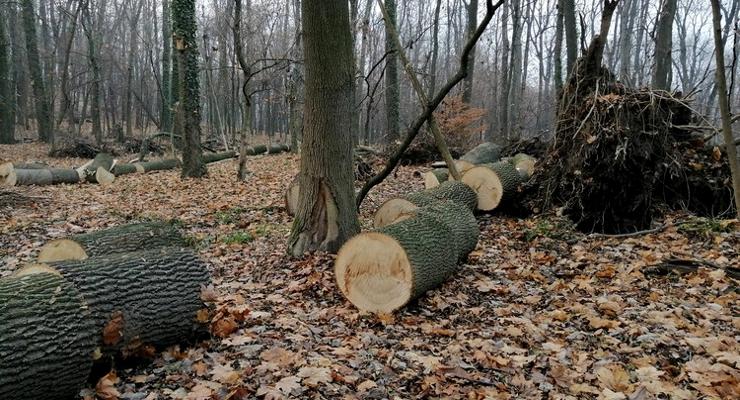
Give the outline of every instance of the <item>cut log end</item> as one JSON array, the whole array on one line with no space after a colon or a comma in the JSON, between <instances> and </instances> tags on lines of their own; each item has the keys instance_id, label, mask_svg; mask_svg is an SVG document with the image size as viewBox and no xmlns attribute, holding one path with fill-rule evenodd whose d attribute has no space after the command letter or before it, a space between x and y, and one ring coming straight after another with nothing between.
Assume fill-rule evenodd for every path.
<instances>
[{"instance_id":1,"label":"cut log end","mask_svg":"<svg viewBox=\"0 0 740 400\"><path fill-rule=\"evenodd\" d=\"M95 174L96 182L105 187L110 186L115 180L115 175L102 167L98 167Z\"/></svg>"},{"instance_id":2,"label":"cut log end","mask_svg":"<svg viewBox=\"0 0 740 400\"><path fill-rule=\"evenodd\" d=\"M32 264L27 264L16 271L11 276L18 278L25 276L36 274L47 273L59 276L62 276L60 272L55 269L47 264L43 263L36 263Z\"/></svg>"},{"instance_id":3,"label":"cut log end","mask_svg":"<svg viewBox=\"0 0 740 400\"><path fill-rule=\"evenodd\" d=\"M4 186L11 187L15 186L17 182L17 174L15 173L15 169L12 163L5 163L0 166L0 185Z\"/></svg>"},{"instance_id":4,"label":"cut log end","mask_svg":"<svg viewBox=\"0 0 740 400\"><path fill-rule=\"evenodd\" d=\"M385 234L377 232L369 232L358 235L344 245L338 255L335 265L335 276L339 287L348 300L361 310L378 313L390 313L406 304L411 299L413 291L413 275L410 261L403 247L393 238Z\"/></svg>"},{"instance_id":5,"label":"cut log end","mask_svg":"<svg viewBox=\"0 0 740 400\"><path fill-rule=\"evenodd\" d=\"M377 228L383 227L391 224L395 222L399 222L401 218L417 209L418 206L407 200L399 198L394 198L383 203L374 216L374 226Z\"/></svg>"},{"instance_id":6,"label":"cut log end","mask_svg":"<svg viewBox=\"0 0 740 400\"><path fill-rule=\"evenodd\" d=\"M503 185L500 178L494 171L489 168L484 166L480 166L467 171L461 180L471 187L477 193L478 203L478 209L482 211L490 211L496 209L500 203L503 196Z\"/></svg>"},{"instance_id":7,"label":"cut log end","mask_svg":"<svg viewBox=\"0 0 740 400\"><path fill-rule=\"evenodd\" d=\"M81 245L75 241L67 239L60 239L51 241L43 246L40 251L38 258L37 258L40 263L54 262L68 260L84 260L88 258L87 253Z\"/></svg>"},{"instance_id":8,"label":"cut log end","mask_svg":"<svg viewBox=\"0 0 740 400\"><path fill-rule=\"evenodd\" d=\"M451 178L447 169L445 168L438 168L424 174L425 188L429 189L437 187L442 183L446 181Z\"/></svg>"}]
</instances>

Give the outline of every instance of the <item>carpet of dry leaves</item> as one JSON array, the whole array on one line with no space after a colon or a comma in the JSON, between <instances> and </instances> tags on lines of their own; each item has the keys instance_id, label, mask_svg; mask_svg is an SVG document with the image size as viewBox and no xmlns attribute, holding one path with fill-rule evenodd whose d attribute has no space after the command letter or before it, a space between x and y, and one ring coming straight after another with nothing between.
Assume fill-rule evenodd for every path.
<instances>
[{"instance_id":1,"label":"carpet of dry leaves","mask_svg":"<svg viewBox=\"0 0 740 400\"><path fill-rule=\"evenodd\" d=\"M709 268L683 274L652 275L644 272L665 258L700 259L722 267L740 267L740 234L736 228L715 232L687 232L674 225L659 233L627 238L592 237L561 229L543 219L518 220L498 215L479 217L482 234L478 247L453 280L392 316L363 315L342 297L333 280L331 255L316 255L299 259L287 258L285 243L291 225L283 204L282 192L298 169L298 159L291 155L250 158L250 182L236 183L234 160L211 165L208 179L182 181L174 171L120 177L109 189L89 184L11 189L36 199L35 205L0 209L0 277L32 260L39 247L49 239L142 219L174 219L180 222L212 270L214 285L210 294L218 303L211 340L164 350L148 365L115 371L81 393L87 398L122 399L360 398L365 399L455 398L478 399L740 399L740 312L737 283L721 269ZM363 224L366 228L372 211L386 198L421 188L420 167L403 167L368 198L362 209ZM0 161L46 160L44 147L31 144L0 147ZM87 160L48 160L55 165L78 165Z\"/></svg>"}]
</instances>

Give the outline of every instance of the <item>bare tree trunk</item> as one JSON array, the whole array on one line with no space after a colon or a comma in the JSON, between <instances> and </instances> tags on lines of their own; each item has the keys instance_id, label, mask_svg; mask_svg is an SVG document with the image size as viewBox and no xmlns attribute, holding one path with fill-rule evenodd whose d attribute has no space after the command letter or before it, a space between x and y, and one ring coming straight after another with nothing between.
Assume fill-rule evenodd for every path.
<instances>
[{"instance_id":1,"label":"bare tree trunk","mask_svg":"<svg viewBox=\"0 0 740 400\"><path fill-rule=\"evenodd\" d=\"M398 78L398 56L390 34L386 31L385 39L386 61L385 81L386 83L386 111L388 143L392 143L399 138L400 113L400 90ZM396 4L396 0L390 0L385 3L387 13L389 14L392 25L396 27L396 15L397 9Z\"/></svg>"},{"instance_id":2,"label":"bare tree trunk","mask_svg":"<svg viewBox=\"0 0 740 400\"><path fill-rule=\"evenodd\" d=\"M463 96L463 102L471 104L474 78L475 62L475 49L474 47L470 54L469 65L469 71L464 81ZM478 23L477 19L478 7L478 0L469 0L469 4L467 6L467 38L472 37L476 30ZM436 21L438 21L438 15L437 13Z\"/></svg>"},{"instance_id":3,"label":"bare tree trunk","mask_svg":"<svg viewBox=\"0 0 740 400\"><path fill-rule=\"evenodd\" d=\"M348 5L345 0L304 0L302 4L304 35L306 75L305 125L302 146L301 168L299 177L300 187L299 203L288 246L290 254L298 256L310 251L321 250L335 252L352 236L360 230L354 199L352 164L352 138L347 133L351 130L353 115L354 73Z\"/></svg>"},{"instance_id":4,"label":"bare tree trunk","mask_svg":"<svg viewBox=\"0 0 740 400\"><path fill-rule=\"evenodd\" d=\"M71 94L69 88L70 75L69 70L72 48L77 28L80 13L85 1L79 1L76 10L70 17L72 18L69 30L66 34L66 39L64 55L61 74L61 81L60 86L62 98L61 104L61 108L57 117L56 128L59 128L66 116L68 123L68 128L70 132L74 124L74 115Z\"/></svg>"},{"instance_id":5,"label":"bare tree trunk","mask_svg":"<svg viewBox=\"0 0 740 400\"><path fill-rule=\"evenodd\" d=\"M41 64L36 33L36 16L33 6L33 0L22 0L21 4L22 6L23 24L25 33L27 58L31 76L39 137L43 141L53 144L54 140L52 128L50 101L48 97L41 68Z\"/></svg>"},{"instance_id":6,"label":"bare tree trunk","mask_svg":"<svg viewBox=\"0 0 740 400\"><path fill-rule=\"evenodd\" d=\"M664 0L657 24L655 42L655 67L652 82L652 86L657 89L669 90L671 86L672 59L671 55L672 47L673 24L676 12L676 0Z\"/></svg>"},{"instance_id":7,"label":"bare tree trunk","mask_svg":"<svg viewBox=\"0 0 740 400\"><path fill-rule=\"evenodd\" d=\"M139 17L140 17L143 0L139 0L136 4L136 9L135 14L130 18L129 35L129 49L126 73L126 85L125 104L124 115L126 127L125 136L129 137L133 137L133 99L132 100L133 91L134 57L138 52L138 34L137 30ZM120 135L124 131L119 131L118 141L123 143L124 137Z\"/></svg>"},{"instance_id":8,"label":"bare tree trunk","mask_svg":"<svg viewBox=\"0 0 740 400\"><path fill-rule=\"evenodd\" d=\"M578 56L578 39L576 25L575 0L562 0L561 4L563 8L563 17L567 57L566 72L565 76L568 77L572 72L572 70Z\"/></svg>"},{"instance_id":9,"label":"bare tree trunk","mask_svg":"<svg viewBox=\"0 0 740 400\"><path fill-rule=\"evenodd\" d=\"M101 76L98 52L97 38L100 27L96 25L94 27L90 13L90 1L86 0L83 9L83 28L86 36L88 47L88 59L93 76L91 84L91 91L92 96L91 103L92 133L96 140L96 144L101 144L103 139L102 133L101 114Z\"/></svg>"},{"instance_id":10,"label":"bare tree trunk","mask_svg":"<svg viewBox=\"0 0 740 400\"><path fill-rule=\"evenodd\" d=\"M195 11L195 0L173 0L171 4L172 10L173 34L176 49L178 54L179 96L181 102L182 134L184 144L182 152L182 177L203 177L208 173L202 158L201 137L201 117L198 55L197 43L195 39L196 30Z\"/></svg>"},{"instance_id":11,"label":"bare tree trunk","mask_svg":"<svg viewBox=\"0 0 740 400\"><path fill-rule=\"evenodd\" d=\"M520 134L520 122L518 118L518 112L520 105L520 86L522 82L522 9L521 0L514 0L511 2L512 18L512 41L509 74L510 79L507 85L508 92L507 107L507 111L508 115L507 120L509 125L508 134L511 135L515 134L517 138Z\"/></svg>"},{"instance_id":12,"label":"bare tree trunk","mask_svg":"<svg viewBox=\"0 0 740 400\"><path fill-rule=\"evenodd\" d=\"M161 103L161 110L160 123L162 131L172 133L172 111L171 90L172 84L171 80L172 58L171 44L172 42L169 0L162 0L162 60L162 68Z\"/></svg>"},{"instance_id":13,"label":"bare tree trunk","mask_svg":"<svg viewBox=\"0 0 740 400\"><path fill-rule=\"evenodd\" d=\"M555 32L554 55L554 77L556 96L558 96L562 89L563 84L562 65L562 49L564 25L563 0L557 0L556 28Z\"/></svg>"},{"instance_id":14,"label":"bare tree trunk","mask_svg":"<svg viewBox=\"0 0 740 400\"><path fill-rule=\"evenodd\" d=\"M620 52L620 71L619 76L622 81L631 83L631 76L630 69L631 65L632 37L632 33L635 23L637 8L637 0L625 0L621 6L621 10L622 16L620 26L621 35L619 40Z\"/></svg>"},{"instance_id":15,"label":"bare tree trunk","mask_svg":"<svg viewBox=\"0 0 740 400\"><path fill-rule=\"evenodd\" d=\"M722 130L732 177L736 211L738 217L740 218L740 163L738 159L737 151L732 132L731 112L729 104L729 94L727 90L727 83L725 74L724 45L721 24L721 17L719 0L711 0L715 49L716 67L716 77L719 96L719 105L722 124Z\"/></svg>"},{"instance_id":16,"label":"bare tree trunk","mask_svg":"<svg viewBox=\"0 0 740 400\"><path fill-rule=\"evenodd\" d=\"M504 3L503 7L501 21L502 46L501 53L501 63L499 93L499 111L500 135L502 139L508 139L510 135L509 116L509 93L511 85L511 81L509 65L510 49L507 26L508 22L509 5Z\"/></svg>"},{"instance_id":17,"label":"bare tree trunk","mask_svg":"<svg viewBox=\"0 0 740 400\"><path fill-rule=\"evenodd\" d=\"M433 28L432 48L430 65L429 86L428 92L430 97L434 95L436 88L439 45L439 18L441 6L441 0L436 0L436 3L434 11Z\"/></svg>"},{"instance_id":18,"label":"bare tree trunk","mask_svg":"<svg viewBox=\"0 0 740 400\"><path fill-rule=\"evenodd\" d=\"M0 144L11 144L15 142L13 129L14 123L12 119L13 115L11 108L13 105L11 87L11 73L9 56L10 40L5 31L5 15L4 10L0 9L0 15L3 21L0 21Z\"/></svg>"}]
</instances>

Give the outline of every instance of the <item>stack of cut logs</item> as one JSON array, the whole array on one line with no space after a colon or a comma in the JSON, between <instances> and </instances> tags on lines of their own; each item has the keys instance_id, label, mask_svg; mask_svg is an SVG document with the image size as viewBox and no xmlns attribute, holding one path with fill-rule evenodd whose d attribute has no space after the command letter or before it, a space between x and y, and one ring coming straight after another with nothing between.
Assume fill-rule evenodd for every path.
<instances>
[{"instance_id":1,"label":"stack of cut logs","mask_svg":"<svg viewBox=\"0 0 740 400\"><path fill-rule=\"evenodd\" d=\"M171 170L180 167L181 163L179 159L173 158L149 161L140 161L128 163L118 163L110 154L100 153L92 160L77 169L50 168L47 164L33 163L18 164L10 163L0 164L0 186L11 186L34 185L38 186L84 182L96 183L106 186L112 184L117 176L136 173L145 173L154 171ZM246 154L250 156L266 154L275 154L290 151L289 145L274 144L269 146L259 145L248 148ZM207 164L238 157L236 151L227 151L218 153L207 153L203 155L203 161Z\"/></svg>"},{"instance_id":2,"label":"stack of cut logs","mask_svg":"<svg viewBox=\"0 0 740 400\"><path fill-rule=\"evenodd\" d=\"M204 331L203 315L208 315L207 306L201 298L201 289L210 283L209 271L193 252L185 247L185 241L176 228L168 224L154 222L120 226L50 242L42 247L36 264L27 265L10 276L0 279L0 399L74 399L87 382L94 364L120 356L134 356L191 339Z\"/></svg>"},{"instance_id":3,"label":"stack of cut logs","mask_svg":"<svg viewBox=\"0 0 740 400\"><path fill-rule=\"evenodd\" d=\"M439 286L457 270L457 266L477 245L479 231L474 211L492 211L513 200L520 184L531 177L536 159L524 154L518 154L511 158L501 159L499 146L491 143L483 143L456 161L456 167L462 175L461 182L452 180L446 168L436 168L425 175L426 190L386 201L376 212L374 218L375 230L359 234L347 242L339 251L335 264L335 278L340 289L346 298L361 310L378 313L390 313L402 307L425 292Z\"/></svg>"}]
</instances>

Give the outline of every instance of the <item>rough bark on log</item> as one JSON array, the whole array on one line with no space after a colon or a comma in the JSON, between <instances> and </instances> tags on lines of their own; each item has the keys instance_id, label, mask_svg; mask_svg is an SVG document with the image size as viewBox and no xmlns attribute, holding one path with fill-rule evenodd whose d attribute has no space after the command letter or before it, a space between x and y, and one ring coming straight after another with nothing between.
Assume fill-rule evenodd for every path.
<instances>
[{"instance_id":1,"label":"rough bark on log","mask_svg":"<svg viewBox=\"0 0 740 400\"><path fill-rule=\"evenodd\" d=\"M227 152L213 153L208 153L203 155L203 162L207 164L210 163L219 161L227 159L236 158L238 154L234 151L225 151Z\"/></svg>"},{"instance_id":2,"label":"rough bark on log","mask_svg":"<svg viewBox=\"0 0 740 400\"><path fill-rule=\"evenodd\" d=\"M379 313L390 313L402 307L411 300L440 285L455 272L458 258L455 246L449 246L456 241L453 232L432 212L417 213L416 216L371 232L362 233L349 240L339 251L335 264L335 277L338 285L344 296L360 310Z\"/></svg>"},{"instance_id":3,"label":"rough bark on log","mask_svg":"<svg viewBox=\"0 0 740 400\"><path fill-rule=\"evenodd\" d=\"M282 144L272 144L267 150L267 154L277 154L290 151L290 147L288 145Z\"/></svg>"},{"instance_id":4,"label":"rough bark on log","mask_svg":"<svg viewBox=\"0 0 740 400\"><path fill-rule=\"evenodd\" d=\"M150 345L159 348L180 343L200 333L204 327L196 320L198 312L207 308L200 297L202 288L209 284L210 278L207 268L191 250L177 248L159 248L159 249L102 256L80 261L66 261L28 266L18 271L16 276L42 271L55 271L75 285L83 296L90 311L90 317L96 332L97 355L133 354L144 346Z\"/></svg>"},{"instance_id":5,"label":"rough bark on log","mask_svg":"<svg viewBox=\"0 0 740 400\"><path fill-rule=\"evenodd\" d=\"M447 181L436 187L419 192L412 193L401 198L390 199L381 205L375 214L374 219L374 227L379 228L392 224L397 221L399 217L416 209L416 208L435 203L441 200L449 200L457 202L463 205L472 211L476 208L477 198L476 192L467 185L461 182L455 181Z\"/></svg>"},{"instance_id":6,"label":"rough bark on log","mask_svg":"<svg viewBox=\"0 0 740 400\"><path fill-rule=\"evenodd\" d=\"M39 252L38 261L42 263L69 260L82 260L92 257L114 254L139 251L143 249L151 249L163 247L185 247L186 243L179 231L170 224L162 222L146 222L113 227L84 234L76 235L63 239L53 240L43 246Z\"/></svg>"},{"instance_id":7,"label":"rough bark on log","mask_svg":"<svg viewBox=\"0 0 740 400\"><path fill-rule=\"evenodd\" d=\"M453 248L459 260L463 260L476 248L480 232L476 218L472 211L464 205L454 201L446 200L442 200L413 210L399 218L396 223L406 219L415 217L430 218L435 218L451 230L454 239L452 243Z\"/></svg>"},{"instance_id":8,"label":"rough bark on log","mask_svg":"<svg viewBox=\"0 0 740 400\"><path fill-rule=\"evenodd\" d=\"M484 142L475 147L460 158L460 160L465 161L474 165L494 163L500 160L501 150L501 146L490 142Z\"/></svg>"},{"instance_id":9,"label":"rough bark on log","mask_svg":"<svg viewBox=\"0 0 740 400\"><path fill-rule=\"evenodd\" d=\"M38 186L67 183L70 184L80 182L80 177L76 170L70 169L15 169L11 163L7 163L0 166L0 184L11 187L16 186L36 185Z\"/></svg>"},{"instance_id":10,"label":"rough bark on log","mask_svg":"<svg viewBox=\"0 0 740 400\"><path fill-rule=\"evenodd\" d=\"M254 155L259 155L267 153L267 149L268 150L266 145L256 145L251 147L253 156Z\"/></svg>"},{"instance_id":11,"label":"rough bark on log","mask_svg":"<svg viewBox=\"0 0 740 400\"><path fill-rule=\"evenodd\" d=\"M0 279L0 398L8 400L45 399L65 400L78 397L79 392L86 382L91 370L95 345L96 331L85 301L73 284L57 274L49 273L38 273Z\"/></svg>"},{"instance_id":12,"label":"rough bark on log","mask_svg":"<svg viewBox=\"0 0 740 400\"><path fill-rule=\"evenodd\" d=\"M180 165L180 160L175 158L171 159L166 159L144 162L140 162L129 164L117 164L113 170L113 174L117 176L133 173L141 173L164 170L170 170L178 168Z\"/></svg>"},{"instance_id":13,"label":"rough bark on log","mask_svg":"<svg viewBox=\"0 0 740 400\"><path fill-rule=\"evenodd\" d=\"M515 167L509 162L502 161L492 164L486 164L476 167L465 173L463 177L462 181L468 185L477 193L478 202L477 209L483 211L491 211L513 198L521 181L521 178Z\"/></svg>"}]
</instances>

